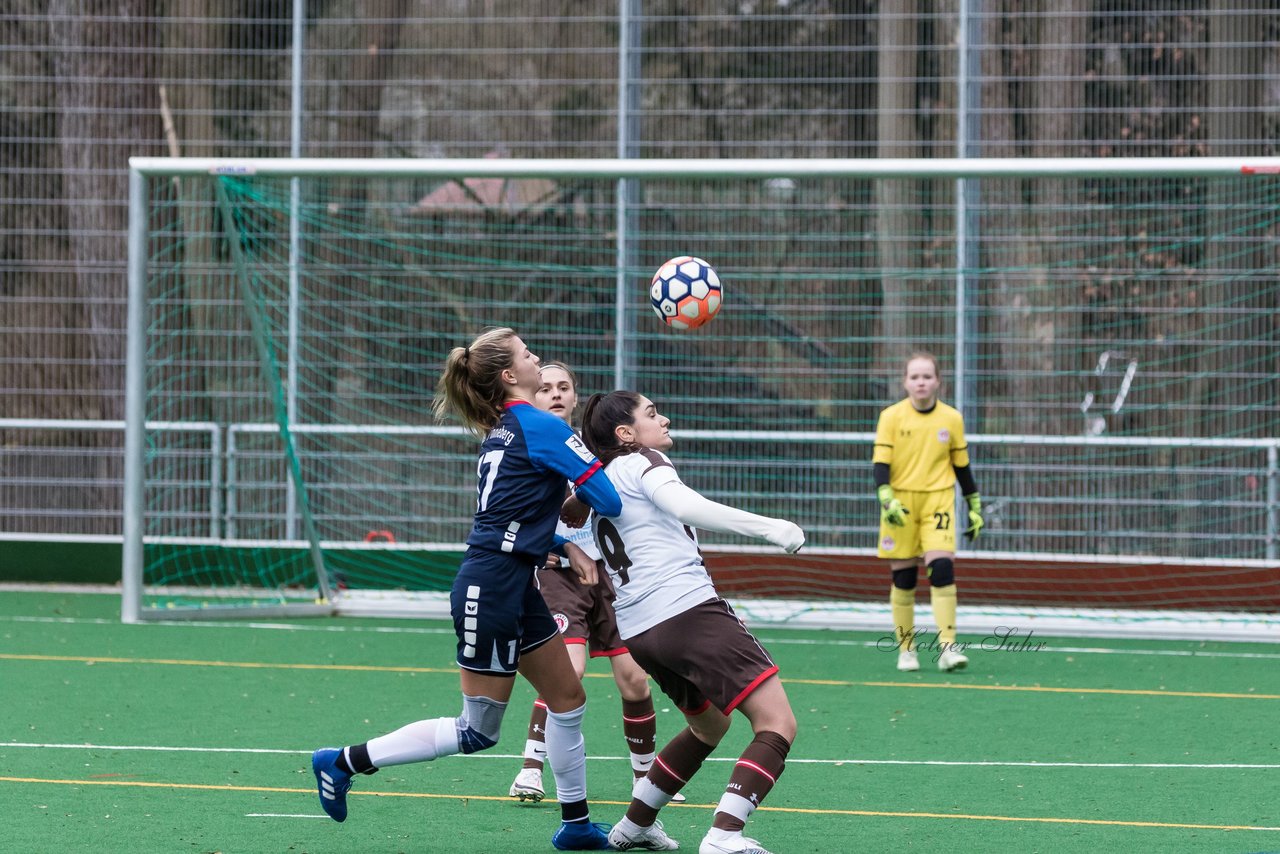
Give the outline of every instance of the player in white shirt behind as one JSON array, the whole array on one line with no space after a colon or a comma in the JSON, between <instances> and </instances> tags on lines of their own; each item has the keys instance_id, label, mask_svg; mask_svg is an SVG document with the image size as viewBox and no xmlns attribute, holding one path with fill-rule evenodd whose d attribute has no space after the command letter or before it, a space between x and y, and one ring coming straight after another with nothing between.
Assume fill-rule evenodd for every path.
<instances>
[{"instance_id":1,"label":"player in white shirt behind","mask_svg":"<svg viewBox=\"0 0 1280 854\"><path fill-rule=\"evenodd\" d=\"M668 423L648 398L629 390L592 395L582 416L583 441L603 463L623 502L620 516L593 518L596 539L617 592L615 610L620 633L632 655L684 714L689 726L664 746L608 840L618 850L675 850L679 845L664 833L656 815L695 774L726 733L735 708L748 717L755 735L736 763L699 854L769 854L758 842L742 835L747 820L777 781L796 733L796 720L772 659L717 592L700 555L695 528L759 537L793 554L804 544L804 532L792 522L752 514L707 499L683 484L665 452L672 446Z\"/></svg>"}]
</instances>

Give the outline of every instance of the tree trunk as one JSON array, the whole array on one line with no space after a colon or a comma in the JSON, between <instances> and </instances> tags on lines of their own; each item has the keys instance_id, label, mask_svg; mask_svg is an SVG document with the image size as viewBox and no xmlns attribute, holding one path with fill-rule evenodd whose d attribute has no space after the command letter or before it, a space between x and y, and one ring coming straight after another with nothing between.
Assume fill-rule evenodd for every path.
<instances>
[{"instance_id":1,"label":"tree trunk","mask_svg":"<svg viewBox=\"0 0 1280 854\"><path fill-rule=\"evenodd\" d=\"M256 400L263 392L262 384L244 376L234 376L225 365L255 363L251 344L243 339L243 313L229 308L238 293L216 248L222 246L218 218L214 215L213 178L174 179L181 202L180 209L184 276L182 286L189 318L188 338L199 362L208 366L201 374L185 381L182 388L190 393L186 417L224 424L263 418L263 413L253 412L244 402ZM172 156L203 157L226 153L215 120L219 109L215 89L226 76L227 28L218 15L231 15L230 9L209 11L207 0L173 0L173 14L163 30L165 57L166 98L173 124L166 140L166 152Z\"/></svg>"},{"instance_id":2,"label":"tree trunk","mask_svg":"<svg viewBox=\"0 0 1280 854\"><path fill-rule=\"evenodd\" d=\"M1270 265L1260 256L1270 237L1255 231L1259 223L1241 223L1239 213L1215 204L1206 210L1206 233L1231 239L1210 240L1206 248L1201 281L1188 283L1188 290L1200 289L1200 308L1189 320L1195 327L1188 336L1197 342L1194 372L1189 391L1182 433L1188 436L1227 436L1241 430L1234 409L1247 413L1250 401L1242 383L1224 379L1240 365L1252 363L1254 357L1239 345L1249 343L1252 320L1243 310L1259 307L1259 295L1267 286L1263 271ZM1205 110L1209 128L1210 152L1214 157L1255 154L1264 135L1262 73L1265 51L1236 47L1260 38L1266 25L1257 0L1244 0L1237 4L1241 11L1253 7L1254 14L1210 15ZM1221 193L1222 182L1209 182L1216 196Z\"/></svg>"},{"instance_id":3,"label":"tree trunk","mask_svg":"<svg viewBox=\"0 0 1280 854\"><path fill-rule=\"evenodd\" d=\"M1089 0L1062 0L1054 6L1058 18L1041 18L1034 95L1035 118L1031 136L1040 142L1037 154L1048 157L1077 157L1082 155L1080 113L1083 105L1084 51L1079 47L1087 42ZM1063 282L1053 271L1078 270L1084 260L1076 248L1063 248L1047 240L1032 241L1041 252L1037 302L1042 312L1033 326L1030 346L1034 352L1033 363L1039 363L1050 376L1040 381L1041 396L1052 383L1050 399L1065 402L1081 392L1074 375L1091 356L1081 353L1079 308L1084 287L1072 277ZM1078 180L1052 179L1039 183L1038 234L1049 235L1061 224L1062 212L1083 199ZM1067 413L1037 408L1039 420L1034 429L1050 433L1073 432L1079 427L1072 412L1072 422L1066 422Z\"/></svg>"},{"instance_id":4,"label":"tree trunk","mask_svg":"<svg viewBox=\"0 0 1280 854\"><path fill-rule=\"evenodd\" d=\"M880 311L879 350L875 364L875 374L886 378L891 389L902 368L904 358L911 345L911 327L912 281L896 274L911 268L915 262L915 235L921 233L910 179L880 179L875 181L875 198L878 265L883 272L881 280L882 302ZM882 159L919 156L918 134L916 126L917 0L886 0L881 3L878 24L879 50L877 124L878 154Z\"/></svg>"},{"instance_id":5,"label":"tree trunk","mask_svg":"<svg viewBox=\"0 0 1280 854\"><path fill-rule=\"evenodd\" d=\"M380 132L381 106L388 80L392 78L394 55L411 4L410 0L365 0L358 16L362 21L351 36L354 49L341 67L332 69L330 77L339 82L334 156L357 157L376 156ZM308 371L308 383L330 392L331 411L299 411L299 417L305 420L368 420L372 413L368 410L370 344L366 332L348 310L349 295L366 291L359 268L329 283L332 299L323 294L310 296L311 304L303 307L308 317L319 317L323 329L309 328L309 335L333 331L321 347L332 368ZM335 178L328 195L332 214L328 221L351 224L342 228L361 229L369 225L369 185L367 179ZM306 236L323 241L316 252L335 269L351 269L358 250L351 235L340 233Z\"/></svg>"},{"instance_id":6,"label":"tree trunk","mask_svg":"<svg viewBox=\"0 0 1280 854\"><path fill-rule=\"evenodd\" d=\"M1269 261L1262 256L1271 252L1272 235L1259 231L1260 222L1242 222L1241 213L1223 205L1224 180L1210 179L1202 182L1215 204L1206 205L1201 229L1217 238L1206 244L1199 275L1186 282L1179 295L1188 383L1179 432L1183 436L1226 437L1251 434L1249 420L1259 410L1251 384L1231 375L1257 363L1258 354L1274 347L1259 347L1256 314L1265 302L1265 292L1275 290ZM1272 5L1246 0L1236 7L1254 13L1209 15L1205 66L1208 80L1202 89L1211 156L1251 155L1259 150L1257 141L1264 138L1262 72L1266 52L1257 48L1241 49L1239 45L1262 39L1267 23L1260 7L1270 11ZM1212 530L1222 536L1256 530L1261 521L1240 510L1206 518L1204 506L1248 497L1244 479L1209 478L1188 491L1201 506L1178 506L1173 517L1176 531ZM1210 542L1194 553L1215 554ZM1172 452L1171 464L1176 463L1179 452Z\"/></svg>"},{"instance_id":7,"label":"tree trunk","mask_svg":"<svg viewBox=\"0 0 1280 854\"><path fill-rule=\"evenodd\" d=\"M1030 185L1031 207L987 216L983 233L1005 233L1014 228L1028 232L1006 264L1016 270L997 273L987 305L999 349L995 355L1005 379L1003 411L983 422L1000 428L994 432L1032 433L1073 431L1079 425L1062 423L1061 415L1034 403L1038 399L1060 399L1080 356L1075 354L1078 320L1073 313L1060 310L1076 303L1076 286L1052 279L1054 266L1063 259L1054 245L1041 239L1057 226L1069 182L1039 179ZM1079 108L1083 101L1081 86L1082 53L1075 47L1086 41L1088 1L1066 0L1056 8L1062 14L1043 20L1020 15L1017 0L1006 0L986 24L985 44L994 48L988 61L1000 62L999 68L984 68L984 79L991 80L984 93L987 138L996 141L992 155L1020 156L1024 145L1034 143L1037 156L1068 156L1079 153ZM1020 182L1005 181L1001 193L1012 196ZM1024 116L1021 124L1015 124L1014 115Z\"/></svg>"},{"instance_id":8,"label":"tree trunk","mask_svg":"<svg viewBox=\"0 0 1280 854\"><path fill-rule=\"evenodd\" d=\"M146 0L117 0L111 10L114 17L108 20L86 15L83 3L72 0L51 0L48 9L49 39L53 49L53 68L56 79L57 137L63 175L67 253L74 271L76 293L83 311L80 325L88 330L95 383L103 396L88 403L81 417L117 420L124 416L125 276L127 209L120 201L128 198L127 156L154 153L136 141L159 138L154 92L144 81L152 77L151 59L155 41ZM110 485L120 476L111 453L96 454L85 480L101 486L87 486L72 506L119 507L119 490ZM100 434L89 441L104 442Z\"/></svg>"},{"instance_id":9,"label":"tree trunk","mask_svg":"<svg viewBox=\"0 0 1280 854\"><path fill-rule=\"evenodd\" d=\"M123 367L125 316L123 272L126 255L127 209L118 200L127 199L127 156L152 153L138 147L137 140L159 138L155 93L144 81L150 79L154 32L146 0L117 0L111 20L94 19L77 0L49 0L49 37L54 49L59 147L62 159L68 247L86 324L92 336L92 353L99 388L105 393L93 417L116 420L123 417Z\"/></svg>"}]
</instances>

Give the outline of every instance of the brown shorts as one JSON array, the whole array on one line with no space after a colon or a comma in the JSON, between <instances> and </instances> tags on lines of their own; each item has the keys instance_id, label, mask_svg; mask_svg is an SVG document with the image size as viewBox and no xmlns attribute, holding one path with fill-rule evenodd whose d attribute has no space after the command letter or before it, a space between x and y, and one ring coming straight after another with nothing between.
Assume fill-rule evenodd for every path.
<instances>
[{"instance_id":1,"label":"brown shorts","mask_svg":"<svg viewBox=\"0 0 1280 854\"><path fill-rule=\"evenodd\" d=\"M602 560L598 562L598 582L589 587L580 583L577 574L568 566L567 561L562 561L562 568L540 568L536 574L539 588L566 644L588 644L591 657L613 656L629 652L619 634L613 607L616 595Z\"/></svg>"},{"instance_id":2,"label":"brown shorts","mask_svg":"<svg viewBox=\"0 0 1280 854\"><path fill-rule=\"evenodd\" d=\"M768 654L723 599L710 599L627 640L629 649L638 664L651 675L665 694L684 712L697 715L712 704L726 716L778 669Z\"/></svg>"}]
</instances>

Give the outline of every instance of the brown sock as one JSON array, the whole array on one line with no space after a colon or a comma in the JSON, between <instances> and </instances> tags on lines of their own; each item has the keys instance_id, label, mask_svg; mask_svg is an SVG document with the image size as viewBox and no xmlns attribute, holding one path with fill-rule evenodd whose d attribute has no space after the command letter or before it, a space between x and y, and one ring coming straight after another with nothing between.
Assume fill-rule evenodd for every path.
<instances>
[{"instance_id":1,"label":"brown sock","mask_svg":"<svg viewBox=\"0 0 1280 854\"><path fill-rule=\"evenodd\" d=\"M547 708L544 701L539 698L535 700L531 714L524 756L523 768L543 769L546 753L545 738L547 719Z\"/></svg>"},{"instance_id":2,"label":"brown sock","mask_svg":"<svg viewBox=\"0 0 1280 854\"><path fill-rule=\"evenodd\" d=\"M669 798L680 790L698 770L714 748L698 739L687 726L666 745L658 755L648 773L648 779ZM652 825L656 818L660 807L656 808L634 797L626 813L627 818L641 827Z\"/></svg>"},{"instance_id":3,"label":"brown sock","mask_svg":"<svg viewBox=\"0 0 1280 854\"><path fill-rule=\"evenodd\" d=\"M654 760L656 745L656 716L651 696L637 701L622 700L622 707L624 735L628 745L633 773L636 778L643 777Z\"/></svg>"},{"instance_id":4,"label":"brown sock","mask_svg":"<svg viewBox=\"0 0 1280 854\"><path fill-rule=\"evenodd\" d=\"M735 765L730 781L713 817L713 827L731 832L741 832L751 812L761 804L784 770L785 760L791 745L784 737L777 733L767 731L756 734Z\"/></svg>"}]
</instances>

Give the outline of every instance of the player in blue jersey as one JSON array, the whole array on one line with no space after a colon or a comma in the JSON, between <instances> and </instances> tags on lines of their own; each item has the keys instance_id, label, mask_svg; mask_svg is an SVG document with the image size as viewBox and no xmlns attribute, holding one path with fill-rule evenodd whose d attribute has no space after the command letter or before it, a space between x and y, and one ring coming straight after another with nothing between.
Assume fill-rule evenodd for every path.
<instances>
[{"instance_id":1,"label":"player in blue jersey","mask_svg":"<svg viewBox=\"0 0 1280 854\"><path fill-rule=\"evenodd\" d=\"M463 704L461 715L419 721L359 745L316 750L312 760L322 807L335 821L346 820L346 793L355 774L375 772L378 768L479 751L495 746L517 671L528 679L548 706L546 743L562 813L562 822L551 841L560 850L607 850L607 826L590 822L585 785L585 756L581 729L586 697L556 624L534 583L534 573L550 552L568 481L573 485L573 506L579 511L583 502L601 516L616 516L622 504L601 465L564 420L538 409L532 404L540 384L539 359L510 328L486 330L467 347L455 347L447 358L434 403L437 420L455 413L469 429L483 437L478 463L477 508L465 555L452 588L451 609L456 632Z\"/></svg>"}]
</instances>

